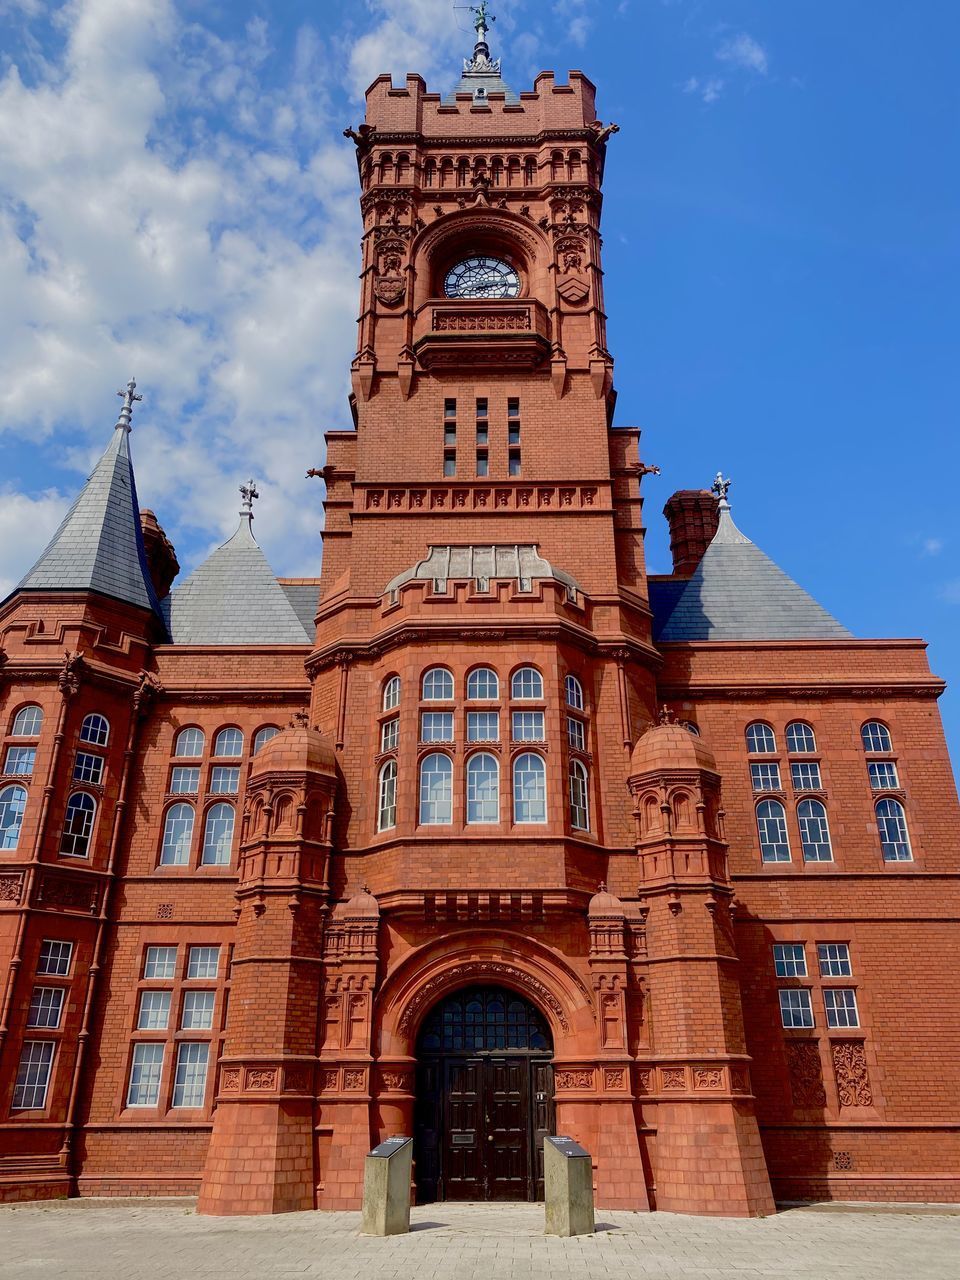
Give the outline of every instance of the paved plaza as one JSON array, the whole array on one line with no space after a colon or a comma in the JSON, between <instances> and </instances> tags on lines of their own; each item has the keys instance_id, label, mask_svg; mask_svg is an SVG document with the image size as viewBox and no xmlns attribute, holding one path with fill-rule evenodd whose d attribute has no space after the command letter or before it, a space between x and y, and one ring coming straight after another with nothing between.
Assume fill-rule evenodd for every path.
<instances>
[{"instance_id":1,"label":"paved plaza","mask_svg":"<svg viewBox=\"0 0 960 1280\"><path fill-rule=\"evenodd\" d=\"M71 1280L190 1280L213 1276L220 1280L354 1280L383 1277L395 1280L494 1280L517 1277L550 1280L616 1280L620 1277L687 1278L790 1277L794 1280L957 1280L960 1275L960 1211L934 1207L910 1209L791 1209L763 1221L727 1220L610 1211L598 1213L597 1235L567 1240L544 1237L542 1205L436 1205L414 1209L410 1235L383 1239L359 1235L359 1213L308 1213L269 1217L217 1219L197 1217L190 1201L164 1203L72 1201L0 1207L0 1280L65 1277Z\"/></svg>"}]
</instances>

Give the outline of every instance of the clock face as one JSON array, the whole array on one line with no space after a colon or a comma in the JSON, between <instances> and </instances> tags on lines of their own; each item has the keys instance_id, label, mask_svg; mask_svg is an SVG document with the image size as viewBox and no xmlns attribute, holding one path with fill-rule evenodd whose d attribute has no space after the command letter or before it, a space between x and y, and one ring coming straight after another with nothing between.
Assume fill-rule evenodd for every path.
<instances>
[{"instance_id":1,"label":"clock face","mask_svg":"<svg viewBox=\"0 0 960 1280\"><path fill-rule=\"evenodd\" d=\"M444 284L445 296L453 298L471 298L494 299L518 297L520 290L520 281L517 272L506 262L489 256L478 256L468 258L458 263L447 273Z\"/></svg>"}]
</instances>

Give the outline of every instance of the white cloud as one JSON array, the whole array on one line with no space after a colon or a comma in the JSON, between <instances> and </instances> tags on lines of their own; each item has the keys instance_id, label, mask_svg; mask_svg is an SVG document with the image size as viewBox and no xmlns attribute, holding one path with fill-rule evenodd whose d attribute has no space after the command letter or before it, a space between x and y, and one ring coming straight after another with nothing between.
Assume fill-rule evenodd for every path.
<instances>
[{"instance_id":1,"label":"white cloud","mask_svg":"<svg viewBox=\"0 0 960 1280\"><path fill-rule=\"evenodd\" d=\"M171 0L73 0L58 12L66 42L59 62L27 77L12 63L0 81L0 272L5 300L0 312L0 432L56 442L61 458L78 469L78 485L108 440L115 416L112 390L134 372L144 393L133 436L141 501L154 509L181 548L236 524L236 484L253 470L261 486L258 534L280 571L317 572L321 486L302 480L307 466L323 464L321 425L345 423L348 364L354 347L359 229L353 148L336 140L323 92L329 51L311 27L299 32L293 66L283 78L268 74L272 46L267 23L256 19L233 41L184 20ZM0 573L19 578L37 549L5 541ZM52 497L20 497L33 502L40 546L57 521Z\"/></svg>"},{"instance_id":2,"label":"white cloud","mask_svg":"<svg viewBox=\"0 0 960 1280\"><path fill-rule=\"evenodd\" d=\"M936 537L928 537L923 540L922 546L923 554L929 556L936 556L942 551L945 545L943 539Z\"/></svg>"},{"instance_id":3,"label":"white cloud","mask_svg":"<svg viewBox=\"0 0 960 1280\"><path fill-rule=\"evenodd\" d=\"M376 25L355 41L349 55L349 76L352 92L359 98L377 76L386 72L392 74L395 82L402 82L404 75L415 70L429 80L436 73L446 74L448 79L457 66L457 59L469 55L473 46L472 16L459 11L460 24L452 20L450 0L367 0L367 8L375 17Z\"/></svg>"},{"instance_id":4,"label":"white cloud","mask_svg":"<svg viewBox=\"0 0 960 1280\"><path fill-rule=\"evenodd\" d=\"M691 77L681 86L683 92L687 94L697 94L704 103L711 104L721 96L725 86L725 81L719 77L710 77L703 79L696 77Z\"/></svg>"},{"instance_id":5,"label":"white cloud","mask_svg":"<svg viewBox=\"0 0 960 1280\"><path fill-rule=\"evenodd\" d=\"M768 54L761 44L747 33L742 32L722 42L715 54L717 59L734 67L753 71L766 76L768 69Z\"/></svg>"},{"instance_id":6,"label":"white cloud","mask_svg":"<svg viewBox=\"0 0 960 1280\"><path fill-rule=\"evenodd\" d=\"M69 505L67 496L51 489L32 497L4 485L0 490L0 599L4 599L35 562Z\"/></svg>"},{"instance_id":7,"label":"white cloud","mask_svg":"<svg viewBox=\"0 0 960 1280\"><path fill-rule=\"evenodd\" d=\"M955 579L946 583L941 587L940 596L947 603L960 605L960 579Z\"/></svg>"}]
</instances>

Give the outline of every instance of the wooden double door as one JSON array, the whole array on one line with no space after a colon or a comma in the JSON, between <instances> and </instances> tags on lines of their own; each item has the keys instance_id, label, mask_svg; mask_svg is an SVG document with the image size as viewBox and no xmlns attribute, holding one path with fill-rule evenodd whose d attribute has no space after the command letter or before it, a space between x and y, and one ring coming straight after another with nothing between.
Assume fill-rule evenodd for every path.
<instances>
[{"instance_id":1,"label":"wooden double door","mask_svg":"<svg viewBox=\"0 0 960 1280\"><path fill-rule=\"evenodd\" d=\"M415 1112L415 1161L418 1203L440 1200L535 1200L543 1198L543 1139L553 1132L553 1075L549 1033L539 1013L519 997L496 988L475 988L451 998L428 1023L420 1039Z\"/></svg>"}]
</instances>

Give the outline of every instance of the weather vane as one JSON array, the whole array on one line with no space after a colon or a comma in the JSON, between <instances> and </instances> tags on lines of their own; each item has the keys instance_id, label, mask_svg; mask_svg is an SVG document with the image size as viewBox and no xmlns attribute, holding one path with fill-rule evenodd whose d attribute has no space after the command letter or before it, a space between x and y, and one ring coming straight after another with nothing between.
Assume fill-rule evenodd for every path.
<instances>
[{"instance_id":1,"label":"weather vane","mask_svg":"<svg viewBox=\"0 0 960 1280\"><path fill-rule=\"evenodd\" d=\"M117 427L123 427L128 433L131 429L132 413L134 403L142 401L143 397L141 394L136 394L136 379L131 378L125 389L118 390L117 395L123 399L123 405L120 412Z\"/></svg>"},{"instance_id":2,"label":"weather vane","mask_svg":"<svg viewBox=\"0 0 960 1280\"><path fill-rule=\"evenodd\" d=\"M729 489L732 483L731 479L723 477L722 472L718 472L712 486L711 491L719 500L726 501Z\"/></svg>"},{"instance_id":3,"label":"weather vane","mask_svg":"<svg viewBox=\"0 0 960 1280\"><path fill-rule=\"evenodd\" d=\"M242 514L253 518L253 501L261 497L252 477L246 485L241 485L239 489L243 500L243 510Z\"/></svg>"},{"instance_id":4,"label":"weather vane","mask_svg":"<svg viewBox=\"0 0 960 1280\"><path fill-rule=\"evenodd\" d=\"M483 41L488 33L490 25L496 20L494 16L488 14L488 5L487 0L482 0L477 6L468 6L471 12L475 14L475 19L474 24L477 34L478 41Z\"/></svg>"}]
</instances>

